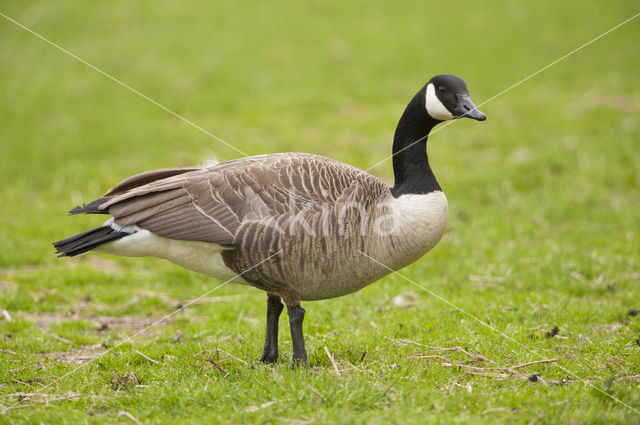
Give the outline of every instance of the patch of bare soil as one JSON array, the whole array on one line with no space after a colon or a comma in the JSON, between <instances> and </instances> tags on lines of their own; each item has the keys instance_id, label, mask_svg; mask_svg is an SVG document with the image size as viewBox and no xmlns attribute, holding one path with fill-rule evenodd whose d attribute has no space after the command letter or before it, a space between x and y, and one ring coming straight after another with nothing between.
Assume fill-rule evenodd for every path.
<instances>
[{"instance_id":1,"label":"patch of bare soil","mask_svg":"<svg viewBox=\"0 0 640 425\"><path fill-rule=\"evenodd\" d=\"M125 331L129 334L139 337L154 338L154 328L166 326L174 321L179 315L168 317L142 316L107 316L92 314L64 313L41 313L37 314L25 315L26 318L33 320L36 327L46 330L51 338L69 344L69 351L41 353L45 356L56 361L79 364L93 359L110 348L112 344L101 343L90 346L73 347L73 342L57 335L51 331L51 325L72 320L90 321L93 325L93 331L99 335L109 331ZM208 317L190 316L189 321L207 321ZM178 330L173 336L174 342L178 342L183 335ZM117 338L122 341L124 336Z\"/></svg>"},{"instance_id":2,"label":"patch of bare soil","mask_svg":"<svg viewBox=\"0 0 640 425\"><path fill-rule=\"evenodd\" d=\"M26 318L34 321L35 326L39 327L46 330L50 329L51 324L58 324L65 321L74 320L82 320L92 322L95 326L95 331L102 332L112 330L119 330L140 331L159 321L156 326L163 326L168 324L172 321L172 317L161 321L162 317L146 316L106 316L90 314L66 313L38 313L40 314L26 315Z\"/></svg>"},{"instance_id":3,"label":"patch of bare soil","mask_svg":"<svg viewBox=\"0 0 640 425\"><path fill-rule=\"evenodd\" d=\"M12 289L16 287L18 285L15 283L10 281L6 281L2 280L4 281L0 281L0 291L7 291Z\"/></svg>"},{"instance_id":4,"label":"patch of bare soil","mask_svg":"<svg viewBox=\"0 0 640 425\"><path fill-rule=\"evenodd\" d=\"M96 344L92 346L84 346L79 348L75 348L65 352L50 352L42 353L44 356L57 362L81 364L94 359L107 350L109 348L104 344Z\"/></svg>"}]
</instances>

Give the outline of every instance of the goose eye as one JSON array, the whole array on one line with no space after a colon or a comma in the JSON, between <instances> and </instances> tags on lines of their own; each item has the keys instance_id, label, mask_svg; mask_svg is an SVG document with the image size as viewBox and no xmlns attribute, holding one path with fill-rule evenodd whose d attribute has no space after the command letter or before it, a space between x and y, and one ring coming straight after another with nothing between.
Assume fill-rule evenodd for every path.
<instances>
[{"instance_id":1,"label":"goose eye","mask_svg":"<svg viewBox=\"0 0 640 425\"><path fill-rule=\"evenodd\" d=\"M446 92L446 88L442 86L441 86L439 87L438 88L438 92L442 94Z\"/></svg>"}]
</instances>

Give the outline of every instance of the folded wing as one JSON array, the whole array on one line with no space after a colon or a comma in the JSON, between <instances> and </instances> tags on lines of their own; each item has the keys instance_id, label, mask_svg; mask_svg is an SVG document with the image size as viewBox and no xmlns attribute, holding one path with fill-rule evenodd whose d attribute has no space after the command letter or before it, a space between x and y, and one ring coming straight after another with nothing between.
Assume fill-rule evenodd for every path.
<instances>
[{"instance_id":1,"label":"folded wing","mask_svg":"<svg viewBox=\"0 0 640 425\"><path fill-rule=\"evenodd\" d=\"M97 208L112 215L119 226L135 225L169 239L204 241L231 247L240 227L245 223L276 218L281 221L284 216L294 216L298 214L315 214L322 208L334 209L336 203L357 186L360 180L367 178L366 185L385 187L380 181L359 170L331 159L315 155L292 153L250 157L230 161L206 168L157 170L128 178L106 194L108 200Z\"/></svg>"}]
</instances>

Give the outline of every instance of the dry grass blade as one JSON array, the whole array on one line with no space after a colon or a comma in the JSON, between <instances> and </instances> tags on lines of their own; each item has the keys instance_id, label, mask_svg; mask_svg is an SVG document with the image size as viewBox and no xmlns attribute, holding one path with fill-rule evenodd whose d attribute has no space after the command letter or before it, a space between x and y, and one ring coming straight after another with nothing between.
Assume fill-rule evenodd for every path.
<instances>
[{"instance_id":1,"label":"dry grass blade","mask_svg":"<svg viewBox=\"0 0 640 425\"><path fill-rule=\"evenodd\" d=\"M216 348L216 351L220 352L233 359L247 366L252 369L254 369L254 366L251 365L247 362L230 353L226 352L226 351L219 348Z\"/></svg>"},{"instance_id":2,"label":"dry grass blade","mask_svg":"<svg viewBox=\"0 0 640 425\"><path fill-rule=\"evenodd\" d=\"M512 376L512 375L505 373L494 372L488 371L468 370L463 373L460 377L460 378L471 375L476 376L484 376L494 378L500 380L508 378Z\"/></svg>"},{"instance_id":3,"label":"dry grass blade","mask_svg":"<svg viewBox=\"0 0 640 425\"><path fill-rule=\"evenodd\" d=\"M431 355L415 354L417 355L412 355L407 358L414 359L438 359L449 363L449 359L443 356L439 355Z\"/></svg>"},{"instance_id":4,"label":"dry grass blade","mask_svg":"<svg viewBox=\"0 0 640 425\"><path fill-rule=\"evenodd\" d=\"M483 411L481 414L485 415L485 414L497 412L507 412L516 413L519 411L518 410L514 408L504 407L497 407L495 408L489 408Z\"/></svg>"},{"instance_id":5,"label":"dry grass blade","mask_svg":"<svg viewBox=\"0 0 640 425\"><path fill-rule=\"evenodd\" d=\"M16 392L14 393L0 394L1 397L18 397L16 398L32 397L54 398L59 397L55 394L51 394L32 392ZM69 393L65 397L83 396L83 394Z\"/></svg>"},{"instance_id":6,"label":"dry grass blade","mask_svg":"<svg viewBox=\"0 0 640 425\"><path fill-rule=\"evenodd\" d=\"M154 364L159 364L161 363L147 356L141 352L137 350L133 351L150 362Z\"/></svg>"},{"instance_id":7,"label":"dry grass blade","mask_svg":"<svg viewBox=\"0 0 640 425\"><path fill-rule=\"evenodd\" d=\"M46 398L45 400L34 402L27 404L15 404L4 408L0 410L0 414L3 414L11 410L26 408L33 407L40 405L58 402L61 401L70 400L81 397L86 396L83 394L69 394L69 395L61 397L50 398ZM31 395L27 395L24 397L32 397ZM25 394L30 394L29 392Z\"/></svg>"},{"instance_id":8,"label":"dry grass blade","mask_svg":"<svg viewBox=\"0 0 640 425\"><path fill-rule=\"evenodd\" d=\"M258 406L249 406L245 408L245 411L250 412L254 412L260 409L265 408L272 405L281 403L287 400L274 400L272 401L266 402Z\"/></svg>"},{"instance_id":9,"label":"dry grass blade","mask_svg":"<svg viewBox=\"0 0 640 425\"><path fill-rule=\"evenodd\" d=\"M341 374L334 359L332 355L326 346L325 345L324 349L327 355L333 366L335 371L338 376L341 376Z\"/></svg>"},{"instance_id":10,"label":"dry grass blade","mask_svg":"<svg viewBox=\"0 0 640 425\"><path fill-rule=\"evenodd\" d=\"M512 370L536 364L550 363L554 363L558 361L560 359L542 359L544 360L533 361L515 365L507 367L506 369Z\"/></svg>"},{"instance_id":11,"label":"dry grass blade","mask_svg":"<svg viewBox=\"0 0 640 425\"><path fill-rule=\"evenodd\" d=\"M130 413L125 411L119 411L118 414L118 416L124 416L128 418L137 424L142 425L141 422Z\"/></svg>"},{"instance_id":12,"label":"dry grass blade","mask_svg":"<svg viewBox=\"0 0 640 425\"><path fill-rule=\"evenodd\" d=\"M460 352L476 360L483 362L487 362L494 363L493 361L489 360L482 355L478 353L473 352L458 346L452 347L441 347L425 345L414 341L403 339L397 339L389 337L384 337L394 343L402 345L413 345L439 351L455 351Z\"/></svg>"},{"instance_id":13,"label":"dry grass blade","mask_svg":"<svg viewBox=\"0 0 640 425\"><path fill-rule=\"evenodd\" d=\"M52 338L67 344L72 345L72 342L69 340L65 338L59 336L55 334L52 334L50 335Z\"/></svg>"},{"instance_id":14,"label":"dry grass blade","mask_svg":"<svg viewBox=\"0 0 640 425\"><path fill-rule=\"evenodd\" d=\"M429 348L428 346L410 340L402 339L396 339L391 337L385 336L386 339L394 343L402 345L414 345L422 347Z\"/></svg>"},{"instance_id":15,"label":"dry grass blade","mask_svg":"<svg viewBox=\"0 0 640 425\"><path fill-rule=\"evenodd\" d=\"M12 321L12 318L10 314L7 310L3 309L0 310L3 318L9 322Z\"/></svg>"}]
</instances>

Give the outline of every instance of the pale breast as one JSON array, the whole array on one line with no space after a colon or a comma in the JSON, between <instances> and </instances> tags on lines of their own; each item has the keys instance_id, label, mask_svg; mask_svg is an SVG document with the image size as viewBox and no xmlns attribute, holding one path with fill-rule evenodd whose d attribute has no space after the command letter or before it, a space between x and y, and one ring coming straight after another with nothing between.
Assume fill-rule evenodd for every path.
<instances>
[{"instance_id":1,"label":"pale breast","mask_svg":"<svg viewBox=\"0 0 640 425\"><path fill-rule=\"evenodd\" d=\"M436 191L426 194L413 194L403 195L396 199L394 206L394 215L393 220L394 230L391 235L394 242L392 250L385 252L384 247L380 247L377 253L380 259L387 257L391 267L395 269L403 267L417 260L434 247L441 239L445 231L448 220L448 204L445 194L441 191Z\"/></svg>"}]
</instances>

